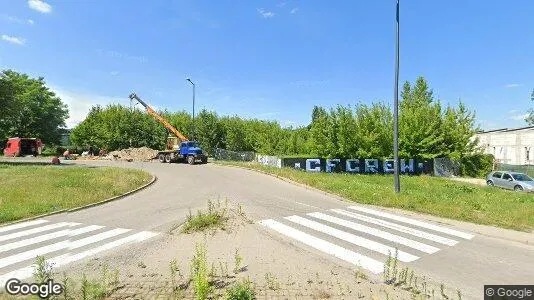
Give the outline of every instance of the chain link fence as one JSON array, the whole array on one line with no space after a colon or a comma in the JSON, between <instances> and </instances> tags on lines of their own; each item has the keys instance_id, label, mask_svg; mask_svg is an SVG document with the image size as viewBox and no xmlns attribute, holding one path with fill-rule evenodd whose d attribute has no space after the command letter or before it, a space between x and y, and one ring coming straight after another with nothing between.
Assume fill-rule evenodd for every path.
<instances>
[{"instance_id":1,"label":"chain link fence","mask_svg":"<svg viewBox=\"0 0 534 300\"><path fill-rule=\"evenodd\" d=\"M255 152L249 151L231 151L224 149L216 148L214 158L217 160L238 161L254 161L255 159Z\"/></svg>"},{"instance_id":2,"label":"chain link fence","mask_svg":"<svg viewBox=\"0 0 534 300\"><path fill-rule=\"evenodd\" d=\"M494 169L500 171L507 171L523 173L528 175L532 177L534 177L534 165L514 165L502 163L497 162Z\"/></svg>"},{"instance_id":3,"label":"chain link fence","mask_svg":"<svg viewBox=\"0 0 534 300\"><path fill-rule=\"evenodd\" d=\"M448 177L459 176L460 174L460 163L449 158L435 158L434 161L434 174L435 176L444 177Z\"/></svg>"}]
</instances>

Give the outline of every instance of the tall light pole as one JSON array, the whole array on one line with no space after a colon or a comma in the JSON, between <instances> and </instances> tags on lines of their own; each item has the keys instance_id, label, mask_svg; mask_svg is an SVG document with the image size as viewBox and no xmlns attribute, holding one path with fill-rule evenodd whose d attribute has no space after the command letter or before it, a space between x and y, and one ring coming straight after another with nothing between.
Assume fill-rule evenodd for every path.
<instances>
[{"instance_id":1,"label":"tall light pole","mask_svg":"<svg viewBox=\"0 0 534 300\"><path fill-rule=\"evenodd\" d=\"M398 111L398 98L399 76L399 0L396 0L396 29L395 62L395 75L394 98L394 176L395 192L400 194L400 187L399 164L398 145L399 144L398 137L398 121L399 123L398 116L399 112Z\"/></svg>"},{"instance_id":2,"label":"tall light pole","mask_svg":"<svg viewBox=\"0 0 534 300\"><path fill-rule=\"evenodd\" d=\"M193 88L193 102L192 119L192 140L194 140L195 130L195 85L191 80L190 78L185 79L192 84Z\"/></svg>"}]
</instances>

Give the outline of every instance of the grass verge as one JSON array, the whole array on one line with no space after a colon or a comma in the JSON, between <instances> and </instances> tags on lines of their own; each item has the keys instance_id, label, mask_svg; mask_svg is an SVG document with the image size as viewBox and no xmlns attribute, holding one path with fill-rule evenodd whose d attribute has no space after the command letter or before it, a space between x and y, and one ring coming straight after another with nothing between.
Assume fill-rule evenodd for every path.
<instances>
[{"instance_id":1,"label":"grass verge","mask_svg":"<svg viewBox=\"0 0 534 300\"><path fill-rule=\"evenodd\" d=\"M534 228L534 198L533 194L520 193L483 186L478 186L456 182L443 178L427 176L401 176L401 183L402 192L398 195L394 192L392 175L361 175L341 173L313 173L287 168L282 169L261 165L256 163L234 162L222 162L218 164L240 166L262 171L298 182L345 198L360 203L389 207L393 207L453 219L517 230L529 231Z\"/></svg>"},{"instance_id":2,"label":"grass verge","mask_svg":"<svg viewBox=\"0 0 534 300\"><path fill-rule=\"evenodd\" d=\"M2 181L0 185L0 224L64 209L70 209L100 201L123 194L150 182L152 176L148 173L143 171L119 168L74 166L70 165L51 166L0 163L0 177Z\"/></svg>"}]
</instances>

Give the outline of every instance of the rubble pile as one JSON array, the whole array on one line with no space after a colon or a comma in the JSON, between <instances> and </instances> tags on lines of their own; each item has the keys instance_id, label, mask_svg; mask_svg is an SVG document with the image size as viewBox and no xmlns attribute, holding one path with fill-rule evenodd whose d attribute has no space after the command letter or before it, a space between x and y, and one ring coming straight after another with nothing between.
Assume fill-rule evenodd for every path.
<instances>
[{"instance_id":1,"label":"rubble pile","mask_svg":"<svg viewBox=\"0 0 534 300\"><path fill-rule=\"evenodd\" d=\"M123 150L109 152L107 155L107 159L119 160L130 161L149 161L157 157L158 151L147 147L141 147L139 148L135 148L121 149Z\"/></svg>"}]
</instances>

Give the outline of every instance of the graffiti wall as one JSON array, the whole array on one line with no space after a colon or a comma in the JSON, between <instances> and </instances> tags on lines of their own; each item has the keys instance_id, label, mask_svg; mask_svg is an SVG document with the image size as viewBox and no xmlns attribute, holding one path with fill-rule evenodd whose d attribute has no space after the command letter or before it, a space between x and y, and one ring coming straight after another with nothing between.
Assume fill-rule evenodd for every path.
<instances>
[{"instance_id":1,"label":"graffiti wall","mask_svg":"<svg viewBox=\"0 0 534 300\"><path fill-rule=\"evenodd\" d=\"M394 160L390 159L383 160L377 159L335 159L313 158L283 158L281 161L282 167L289 167L304 170L308 172L342 172L368 174L389 174L394 173ZM432 160L422 161L424 160L406 159L400 159L400 172L404 174L410 174L414 175L425 174L433 174L434 169Z\"/></svg>"},{"instance_id":2,"label":"graffiti wall","mask_svg":"<svg viewBox=\"0 0 534 300\"><path fill-rule=\"evenodd\" d=\"M280 168L282 167L282 163L280 158L275 156L259 155L256 156L256 161L261 164L275 167Z\"/></svg>"}]
</instances>

